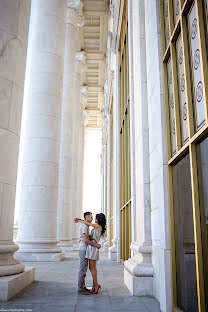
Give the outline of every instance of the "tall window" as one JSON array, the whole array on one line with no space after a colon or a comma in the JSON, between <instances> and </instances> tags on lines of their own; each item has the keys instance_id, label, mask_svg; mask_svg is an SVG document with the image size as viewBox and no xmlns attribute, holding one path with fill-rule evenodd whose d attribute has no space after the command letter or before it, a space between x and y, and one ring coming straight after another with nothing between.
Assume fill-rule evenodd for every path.
<instances>
[{"instance_id":1,"label":"tall window","mask_svg":"<svg viewBox=\"0 0 208 312\"><path fill-rule=\"evenodd\" d=\"M127 10L127 1L125 1L124 6L123 17L121 29L120 46L120 207L120 230L121 235L120 239L121 243L121 260L124 261L130 257L131 228L131 186L130 163L130 114L129 110L130 106L129 101L129 67L128 44L128 33Z\"/></svg>"},{"instance_id":2,"label":"tall window","mask_svg":"<svg viewBox=\"0 0 208 312\"><path fill-rule=\"evenodd\" d=\"M207 8L208 0L160 0L162 39L162 46L164 77L168 153L171 236L172 266L173 294L174 311L181 310L185 312L208 311L208 246L207 242L208 234L208 141L208 84L207 49L208 45L207 36L208 23Z\"/></svg>"}]
</instances>

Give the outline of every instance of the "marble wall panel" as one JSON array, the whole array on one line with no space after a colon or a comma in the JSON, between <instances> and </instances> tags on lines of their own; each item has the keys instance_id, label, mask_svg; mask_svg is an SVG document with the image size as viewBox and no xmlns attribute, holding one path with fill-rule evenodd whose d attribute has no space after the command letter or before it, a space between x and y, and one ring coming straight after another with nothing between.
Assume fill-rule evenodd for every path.
<instances>
[{"instance_id":1,"label":"marble wall panel","mask_svg":"<svg viewBox=\"0 0 208 312\"><path fill-rule=\"evenodd\" d=\"M0 129L0 141L1 145L0 152L0 160L1 158L0 167L0 182L3 182L7 184L16 185L17 166L19 149L19 139L18 139L16 134L7 131L3 129ZM13 157L8 157L9 155L13 155Z\"/></svg>"},{"instance_id":2,"label":"marble wall panel","mask_svg":"<svg viewBox=\"0 0 208 312\"><path fill-rule=\"evenodd\" d=\"M20 136L21 124L22 118L22 109L23 97L23 93L21 88L14 84L13 83L12 92L12 96L10 110L10 115L8 129L13 132Z\"/></svg>"},{"instance_id":3,"label":"marble wall panel","mask_svg":"<svg viewBox=\"0 0 208 312\"><path fill-rule=\"evenodd\" d=\"M12 82L0 77L0 118L0 127L5 128L7 128L9 124L10 114L10 110L12 94L12 86L13 86Z\"/></svg>"},{"instance_id":4,"label":"marble wall panel","mask_svg":"<svg viewBox=\"0 0 208 312\"><path fill-rule=\"evenodd\" d=\"M1 206L1 219L0 223L1 233L1 241L5 241L6 242L8 241L12 242L13 240L13 230L14 210L14 205L16 189L14 185L4 184L3 187L2 191Z\"/></svg>"}]
</instances>

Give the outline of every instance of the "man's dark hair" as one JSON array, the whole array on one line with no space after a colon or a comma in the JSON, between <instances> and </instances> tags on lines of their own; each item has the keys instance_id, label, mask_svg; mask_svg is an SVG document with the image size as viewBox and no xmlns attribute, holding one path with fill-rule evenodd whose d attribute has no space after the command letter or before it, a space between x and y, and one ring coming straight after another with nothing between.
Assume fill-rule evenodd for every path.
<instances>
[{"instance_id":1,"label":"man's dark hair","mask_svg":"<svg viewBox=\"0 0 208 312\"><path fill-rule=\"evenodd\" d=\"M89 216L93 213L89 212L85 212L84 215L84 219L88 216Z\"/></svg>"}]
</instances>

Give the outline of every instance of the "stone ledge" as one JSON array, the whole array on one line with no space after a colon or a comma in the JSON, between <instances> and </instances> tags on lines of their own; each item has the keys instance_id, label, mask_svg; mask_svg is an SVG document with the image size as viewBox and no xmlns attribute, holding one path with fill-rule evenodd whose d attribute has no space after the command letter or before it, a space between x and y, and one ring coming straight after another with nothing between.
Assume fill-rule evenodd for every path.
<instances>
[{"instance_id":1,"label":"stone ledge","mask_svg":"<svg viewBox=\"0 0 208 312\"><path fill-rule=\"evenodd\" d=\"M57 253L30 253L18 252L14 254L14 258L22 262L56 262L64 260L66 256L65 252Z\"/></svg>"},{"instance_id":2,"label":"stone ledge","mask_svg":"<svg viewBox=\"0 0 208 312\"><path fill-rule=\"evenodd\" d=\"M35 280L35 268L27 267L26 267L24 271L21 273L13 275L8 276L0 277L0 301L7 301L9 300L16 295Z\"/></svg>"}]
</instances>

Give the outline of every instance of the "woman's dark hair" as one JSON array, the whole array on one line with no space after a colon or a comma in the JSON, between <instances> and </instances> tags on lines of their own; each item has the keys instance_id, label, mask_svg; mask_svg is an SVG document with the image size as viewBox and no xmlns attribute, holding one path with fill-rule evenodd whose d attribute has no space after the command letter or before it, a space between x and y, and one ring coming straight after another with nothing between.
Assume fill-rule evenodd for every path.
<instances>
[{"instance_id":1,"label":"woman's dark hair","mask_svg":"<svg viewBox=\"0 0 208 312\"><path fill-rule=\"evenodd\" d=\"M96 214L96 218L98 222L99 226L100 225L102 229L101 235L103 235L106 231L106 218L104 214L102 213L98 213L100 214Z\"/></svg>"}]
</instances>

